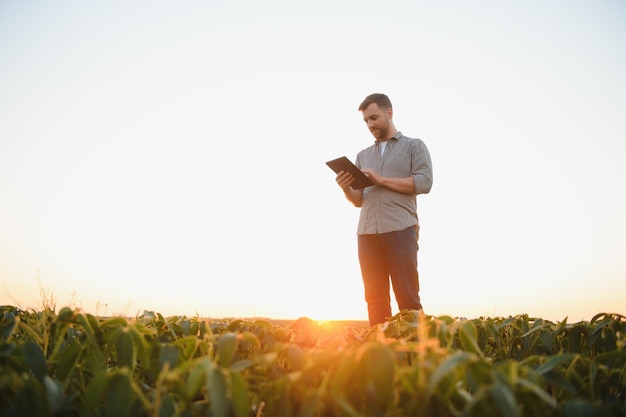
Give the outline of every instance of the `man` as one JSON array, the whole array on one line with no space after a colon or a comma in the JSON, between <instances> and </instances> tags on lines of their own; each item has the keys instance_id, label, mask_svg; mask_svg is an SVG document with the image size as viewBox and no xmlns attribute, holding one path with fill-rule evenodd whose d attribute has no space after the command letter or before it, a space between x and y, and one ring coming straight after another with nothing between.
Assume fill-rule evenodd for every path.
<instances>
[{"instance_id":1,"label":"man","mask_svg":"<svg viewBox=\"0 0 626 417\"><path fill-rule=\"evenodd\" d=\"M355 178L349 173L342 171L337 174L336 181L352 204L361 208L358 226L358 255L362 276L370 326L385 322L391 316L390 293L390 280L399 309L422 310L419 292L419 278L417 266L419 227L416 203L416 195L430 192L433 179L430 154L423 140L405 137L394 125L392 104L386 95L377 93L367 96L359 107L364 120L375 139L375 143L359 152L354 164L367 175L374 185L360 190L350 188Z\"/></svg>"}]
</instances>

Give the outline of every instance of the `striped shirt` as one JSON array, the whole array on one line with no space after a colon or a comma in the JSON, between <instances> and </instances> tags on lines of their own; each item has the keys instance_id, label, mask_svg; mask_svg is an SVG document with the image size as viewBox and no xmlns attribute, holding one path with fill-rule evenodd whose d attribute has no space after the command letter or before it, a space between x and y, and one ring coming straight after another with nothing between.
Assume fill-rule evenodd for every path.
<instances>
[{"instance_id":1,"label":"striped shirt","mask_svg":"<svg viewBox=\"0 0 626 417\"><path fill-rule=\"evenodd\" d=\"M379 142L359 152L356 158L355 165L361 169L371 168L383 177L403 178L412 176L415 188L415 194L403 194L378 185L371 186L363 189L363 199L357 231L357 234L376 234L402 230L419 224L416 198L417 194L427 194L431 189L433 179L431 158L428 150L422 139L415 139L404 136L401 132L397 132L387 143L382 156Z\"/></svg>"}]
</instances>

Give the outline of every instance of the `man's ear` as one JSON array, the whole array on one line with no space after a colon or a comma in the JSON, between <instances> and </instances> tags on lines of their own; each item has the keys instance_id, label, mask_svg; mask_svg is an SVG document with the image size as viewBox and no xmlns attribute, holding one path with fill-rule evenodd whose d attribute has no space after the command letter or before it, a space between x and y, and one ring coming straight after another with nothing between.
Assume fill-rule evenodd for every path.
<instances>
[{"instance_id":1,"label":"man's ear","mask_svg":"<svg viewBox=\"0 0 626 417\"><path fill-rule=\"evenodd\" d=\"M390 108L386 111L388 111L388 115L389 119L392 119L393 117L393 110L394 109Z\"/></svg>"}]
</instances>

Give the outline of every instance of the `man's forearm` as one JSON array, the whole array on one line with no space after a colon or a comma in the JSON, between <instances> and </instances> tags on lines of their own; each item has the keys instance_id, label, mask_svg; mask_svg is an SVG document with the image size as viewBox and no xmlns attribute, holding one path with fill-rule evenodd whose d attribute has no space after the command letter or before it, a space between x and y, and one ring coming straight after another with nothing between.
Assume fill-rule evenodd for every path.
<instances>
[{"instance_id":1,"label":"man's forearm","mask_svg":"<svg viewBox=\"0 0 626 417\"><path fill-rule=\"evenodd\" d=\"M389 189L400 193L407 194L415 194L415 187L413 177L397 178L393 178L381 177L379 183L382 186Z\"/></svg>"},{"instance_id":2,"label":"man's forearm","mask_svg":"<svg viewBox=\"0 0 626 417\"><path fill-rule=\"evenodd\" d=\"M348 186L348 187L342 189L347 199L356 207L361 207L362 205L363 194L362 190L355 190L352 188Z\"/></svg>"}]
</instances>

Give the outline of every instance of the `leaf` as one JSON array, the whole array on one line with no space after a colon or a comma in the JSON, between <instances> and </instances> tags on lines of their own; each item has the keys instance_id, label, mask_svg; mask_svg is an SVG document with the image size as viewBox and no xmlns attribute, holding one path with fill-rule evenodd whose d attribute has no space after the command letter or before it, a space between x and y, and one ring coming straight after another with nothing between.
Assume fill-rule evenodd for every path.
<instances>
[{"instance_id":1,"label":"leaf","mask_svg":"<svg viewBox=\"0 0 626 417\"><path fill-rule=\"evenodd\" d=\"M77 321L82 325L84 333L87 338L93 349L100 349L100 347L91 324L87 317L83 314L77 314Z\"/></svg>"},{"instance_id":2,"label":"leaf","mask_svg":"<svg viewBox=\"0 0 626 417\"><path fill-rule=\"evenodd\" d=\"M496 383L491 388L491 394L497 408L503 416L512 417L521 417L521 412L518 406L514 395L510 388L505 383Z\"/></svg>"},{"instance_id":3,"label":"leaf","mask_svg":"<svg viewBox=\"0 0 626 417\"><path fill-rule=\"evenodd\" d=\"M524 388L529 390L533 393L544 402L552 407L556 407L557 403L555 399L547 393L545 389L527 379L518 376L517 383Z\"/></svg>"},{"instance_id":4,"label":"leaf","mask_svg":"<svg viewBox=\"0 0 626 417\"><path fill-rule=\"evenodd\" d=\"M211 363L207 370L207 383L206 387L209 395L211 409L215 417L226 417L228 413L227 383L226 378L221 368Z\"/></svg>"},{"instance_id":5,"label":"leaf","mask_svg":"<svg viewBox=\"0 0 626 417\"><path fill-rule=\"evenodd\" d=\"M522 338L528 337L530 335L536 332L543 330L543 326L541 326L536 323L535 323L532 328L520 336Z\"/></svg>"},{"instance_id":6,"label":"leaf","mask_svg":"<svg viewBox=\"0 0 626 417\"><path fill-rule=\"evenodd\" d=\"M7 343L13 332L16 326L18 320L14 314L10 312L5 312L0 323L0 342Z\"/></svg>"},{"instance_id":7,"label":"leaf","mask_svg":"<svg viewBox=\"0 0 626 417\"><path fill-rule=\"evenodd\" d=\"M233 405L234 413L236 417L245 417L249 416L249 396L247 387L245 381L240 374L233 372L230 373L231 378L231 382L232 400Z\"/></svg>"},{"instance_id":8,"label":"leaf","mask_svg":"<svg viewBox=\"0 0 626 417\"><path fill-rule=\"evenodd\" d=\"M85 394L85 398L82 403L80 415L83 417L90 417L97 414L95 410L101 399L108 384L109 374L105 373L100 373L88 386Z\"/></svg>"},{"instance_id":9,"label":"leaf","mask_svg":"<svg viewBox=\"0 0 626 417\"><path fill-rule=\"evenodd\" d=\"M23 349L24 358L31 372L40 383L43 383L43 379L47 372L47 366L46 361L40 346L36 343L32 341L27 341L22 349Z\"/></svg>"},{"instance_id":10,"label":"leaf","mask_svg":"<svg viewBox=\"0 0 626 417\"><path fill-rule=\"evenodd\" d=\"M621 349L619 350L614 350L609 352L601 353L595 358L596 362L604 364L610 367L610 368L623 367L626 362L626 350Z\"/></svg>"},{"instance_id":11,"label":"leaf","mask_svg":"<svg viewBox=\"0 0 626 417\"><path fill-rule=\"evenodd\" d=\"M178 362L179 355L179 351L176 346L168 345L164 345L159 353L159 369L163 370L166 364L168 365L169 369L175 368Z\"/></svg>"},{"instance_id":12,"label":"leaf","mask_svg":"<svg viewBox=\"0 0 626 417\"><path fill-rule=\"evenodd\" d=\"M464 350L475 354L483 357L483 353L478 345L477 340L477 331L476 327L472 321L466 321L461 324L459 331L460 340Z\"/></svg>"},{"instance_id":13,"label":"leaf","mask_svg":"<svg viewBox=\"0 0 626 417\"><path fill-rule=\"evenodd\" d=\"M221 335L217 343L217 351L220 365L227 368L231 365L234 354L237 347L237 334L228 332Z\"/></svg>"},{"instance_id":14,"label":"leaf","mask_svg":"<svg viewBox=\"0 0 626 417\"><path fill-rule=\"evenodd\" d=\"M150 353L154 345L149 344L146 339L145 335L150 335L154 333L141 324L138 323L133 326L129 326L128 330L132 337L135 349L136 360L143 364L148 364L150 361Z\"/></svg>"},{"instance_id":15,"label":"leaf","mask_svg":"<svg viewBox=\"0 0 626 417\"><path fill-rule=\"evenodd\" d=\"M573 399L568 401L565 405L563 409L563 417L592 417L596 416L596 414L593 405L588 401L584 399Z\"/></svg>"},{"instance_id":16,"label":"leaf","mask_svg":"<svg viewBox=\"0 0 626 417\"><path fill-rule=\"evenodd\" d=\"M242 341L246 343L250 346L251 346L253 352L258 352L261 348L261 344L259 339L257 335L251 332L247 331L240 334L239 334L238 338Z\"/></svg>"},{"instance_id":17,"label":"leaf","mask_svg":"<svg viewBox=\"0 0 626 417\"><path fill-rule=\"evenodd\" d=\"M370 343L364 346L358 366L362 368L363 374L366 398L368 407L373 414L383 413L389 404L393 403L393 398L395 367L394 357L391 349L387 346L377 343Z\"/></svg>"},{"instance_id":18,"label":"leaf","mask_svg":"<svg viewBox=\"0 0 626 417\"><path fill-rule=\"evenodd\" d=\"M127 367L133 370L134 366L134 347L132 338L131 334L127 330L123 330L119 335L116 341L115 347L116 345L117 363L118 367Z\"/></svg>"},{"instance_id":19,"label":"leaf","mask_svg":"<svg viewBox=\"0 0 626 417\"><path fill-rule=\"evenodd\" d=\"M50 414L47 406L48 404L45 397L45 393L42 388L42 385L32 378L27 378L24 382L23 380L24 386L19 391L14 401L13 413L11 413L7 410L2 410L4 416L35 417L47 416Z\"/></svg>"},{"instance_id":20,"label":"leaf","mask_svg":"<svg viewBox=\"0 0 626 417\"><path fill-rule=\"evenodd\" d=\"M304 362L304 354L302 350L299 345L293 344L289 344L287 347L287 362L290 371L297 371L302 370Z\"/></svg>"},{"instance_id":21,"label":"leaf","mask_svg":"<svg viewBox=\"0 0 626 417\"><path fill-rule=\"evenodd\" d=\"M498 328L501 329L509 325L515 321L517 319L514 317L509 317L498 325Z\"/></svg>"},{"instance_id":22,"label":"leaf","mask_svg":"<svg viewBox=\"0 0 626 417\"><path fill-rule=\"evenodd\" d=\"M64 390L63 386L59 381L52 378L46 375L44 378L44 386L46 390L51 415L56 415L61 409L63 404L64 398Z\"/></svg>"},{"instance_id":23,"label":"leaf","mask_svg":"<svg viewBox=\"0 0 626 417\"><path fill-rule=\"evenodd\" d=\"M547 353L553 353L554 351L554 346L555 338L552 332L544 329L541 333L540 338L541 336L541 341L544 347L547 351Z\"/></svg>"},{"instance_id":24,"label":"leaf","mask_svg":"<svg viewBox=\"0 0 626 417\"><path fill-rule=\"evenodd\" d=\"M179 324L183 334L183 336L190 336L191 334L191 328L192 328L190 320L181 320Z\"/></svg>"},{"instance_id":25,"label":"leaf","mask_svg":"<svg viewBox=\"0 0 626 417\"><path fill-rule=\"evenodd\" d=\"M546 362L539 366L536 370L541 374L545 374L563 363L571 361L576 355L574 354L559 354L551 358Z\"/></svg>"},{"instance_id":26,"label":"leaf","mask_svg":"<svg viewBox=\"0 0 626 417\"><path fill-rule=\"evenodd\" d=\"M204 359L199 364L191 369L186 385L186 391L187 398L191 399L195 397L200 391L202 386L206 381L206 369L211 363L209 359Z\"/></svg>"},{"instance_id":27,"label":"leaf","mask_svg":"<svg viewBox=\"0 0 626 417\"><path fill-rule=\"evenodd\" d=\"M105 411L107 416L123 417L128 416L132 405L131 388L131 381L128 373L124 372L119 372L112 374L108 384L109 389L107 399L105 405Z\"/></svg>"},{"instance_id":28,"label":"leaf","mask_svg":"<svg viewBox=\"0 0 626 417\"><path fill-rule=\"evenodd\" d=\"M428 384L427 391L429 395L432 395L444 377L462 366L476 361L476 356L468 352L462 351L451 354L441 365L436 368L432 375Z\"/></svg>"},{"instance_id":29,"label":"leaf","mask_svg":"<svg viewBox=\"0 0 626 417\"><path fill-rule=\"evenodd\" d=\"M100 325L101 329L114 328L123 328L127 327L128 324L126 320L122 317L113 317L115 318L108 319L103 321Z\"/></svg>"},{"instance_id":30,"label":"leaf","mask_svg":"<svg viewBox=\"0 0 626 417\"><path fill-rule=\"evenodd\" d=\"M243 359L235 362L231 365L230 370L234 372L241 372L253 366L254 366L254 362L248 359Z\"/></svg>"},{"instance_id":31,"label":"leaf","mask_svg":"<svg viewBox=\"0 0 626 417\"><path fill-rule=\"evenodd\" d=\"M160 405L158 417L169 417L177 415L178 407L176 401L173 399L171 394L166 394L163 399Z\"/></svg>"},{"instance_id":32,"label":"leaf","mask_svg":"<svg viewBox=\"0 0 626 417\"><path fill-rule=\"evenodd\" d=\"M63 307L59 312L57 316L57 321L62 322L69 322L74 318L74 314L73 310L68 307Z\"/></svg>"},{"instance_id":33,"label":"leaf","mask_svg":"<svg viewBox=\"0 0 626 417\"><path fill-rule=\"evenodd\" d=\"M255 320L254 323L255 326L263 328L267 330L271 330L272 328L272 324L269 322L265 320Z\"/></svg>"}]
</instances>

